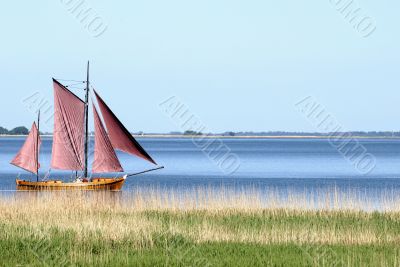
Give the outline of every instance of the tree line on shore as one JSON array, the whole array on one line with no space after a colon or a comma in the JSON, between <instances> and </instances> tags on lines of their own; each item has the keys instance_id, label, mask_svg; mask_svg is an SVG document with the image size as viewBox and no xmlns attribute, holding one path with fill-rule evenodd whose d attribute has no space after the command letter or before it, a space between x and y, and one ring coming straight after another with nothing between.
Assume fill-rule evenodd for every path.
<instances>
[{"instance_id":1,"label":"tree line on shore","mask_svg":"<svg viewBox=\"0 0 400 267\"><path fill-rule=\"evenodd\" d=\"M239 136L237 137L244 136L308 136L327 137L331 136L356 137L400 137L400 131L357 131L341 132L331 133L309 132L293 132L279 131L257 132L247 131L249 132L237 132L229 131L221 133L205 133L188 130L189 131L181 132L177 131L168 133L171 135L198 136L208 135L219 136L226 136L230 137ZM23 126L16 127L10 130L0 126L0 135L26 135L29 133L29 129ZM133 135L161 135L164 133L151 133L137 132ZM44 133L50 135L52 133ZM93 135L93 132L90 133Z\"/></svg>"},{"instance_id":2,"label":"tree line on shore","mask_svg":"<svg viewBox=\"0 0 400 267\"><path fill-rule=\"evenodd\" d=\"M5 128L0 126L0 135L27 135L29 133L29 129L23 126L19 126L14 128L10 130L9 130Z\"/></svg>"},{"instance_id":3,"label":"tree line on shore","mask_svg":"<svg viewBox=\"0 0 400 267\"><path fill-rule=\"evenodd\" d=\"M254 132L250 131L246 132L237 132L229 131L221 133L204 133L192 131L186 131L184 132L172 132L169 134L182 135L204 135L227 136L232 136L230 137L239 136L311 136L324 137L335 136L352 137L350 136L359 137L400 137L400 131L356 131L327 133L315 132L294 132L278 131L258 132Z\"/></svg>"}]
</instances>

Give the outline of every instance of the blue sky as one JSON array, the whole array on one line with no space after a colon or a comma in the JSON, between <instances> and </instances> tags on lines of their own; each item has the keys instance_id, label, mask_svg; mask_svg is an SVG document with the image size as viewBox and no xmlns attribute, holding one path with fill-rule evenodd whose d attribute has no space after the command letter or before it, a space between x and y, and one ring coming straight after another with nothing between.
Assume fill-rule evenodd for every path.
<instances>
[{"instance_id":1,"label":"blue sky","mask_svg":"<svg viewBox=\"0 0 400 267\"><path fill-rule=\"evenodd\" d=\"M162 132L181 130L159 107L159 103L171 96L176 96L183 100L193 114L200 118L210 131L317 131L315 127L295 108L295 103L306 96L314 96L347 130L400 130L400 124L400 73L399 1L356 1L364 14L374 19L377 28L368 38L363 38L335 8L330 0L292 1L285 0L277 1L254 0L246 1L222 0L183 1L92 1L86 0L84 4L93 8L107 27L103 34L96 38L71 13L65 3L71 0L43 1L5 1L0 10L1 39L0 46L1 110L0 125L10 128L20 125L30 125L35 116L22 100L37 92L45 99L52 100L51 77L84 80L86 60L91 60L91 80L105 100L131 131ZM83 95L83 91L75 90L78 95Z\"/></svg>"}]
</instances>

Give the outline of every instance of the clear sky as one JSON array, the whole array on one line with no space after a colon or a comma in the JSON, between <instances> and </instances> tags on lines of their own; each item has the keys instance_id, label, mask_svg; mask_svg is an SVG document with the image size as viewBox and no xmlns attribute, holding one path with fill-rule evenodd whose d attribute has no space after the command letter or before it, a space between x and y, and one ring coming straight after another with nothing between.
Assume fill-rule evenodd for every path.
<instances>
[{"instance_id":1,"label":"clear sky","mask_svg":"<svg viewBox=\"0 0 400 267\"><path fill-rule=\"evenodd\" d=\"M53 96L51 77L81 80L85 78L85 66L87 59L91 61L91 80L105 100L131 131L162 132L182 130L160 110L159 103L171 96L178 96L211 131L318 131L293 105L305 96L312 96L319 100L347 130L400 130L400 31L400 1L357 1L363 13L373 18L377 29L367 38L362 37L333 5L334 0L281 1L253 0L246 1L224 0L117 1L93 0L84 2L98 13L107 28L97 39L68 9L67 2L76 0L49 0L44 1L3 1L0 10L1 39L0 46L1 110L0 125L10 128L20 125L29 126L35 116L22 100L36 92L51 101ZM83 90L73 90L83 97Z\"/></svg>"}]
</instances>

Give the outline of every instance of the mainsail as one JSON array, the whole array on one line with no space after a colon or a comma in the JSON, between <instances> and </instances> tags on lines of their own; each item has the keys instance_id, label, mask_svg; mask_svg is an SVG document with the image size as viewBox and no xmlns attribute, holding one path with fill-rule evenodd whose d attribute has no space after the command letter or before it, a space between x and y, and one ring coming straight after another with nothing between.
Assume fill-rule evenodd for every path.
<instances>
[{"instance_id":1,"label":"mainsail","mask_svg":"<svg viewBox=\"0 0 400 267\"><path fill-rule=\"evenodd\" d=\"M97 93L98 92L94 91L96 96L97 100L99 106L108 131L111 142L114 149L118 149L125 152L142 158L154 164L157 164L140 145L131 134L119 120L111 110Z\"/></svg>"},{"instance_id":2,"label":"mainsail","mask_svg":"<svg viewBox=\"0 0 400 267\"><path fill-rule=\"evenodd\" d=\"M92 173L113 172L123 172L123 170L112 145L110 140L104 127L102 123L99 115L94 105L93 106L94 119L95 133L95 137L94 160L92 166Z\"/></svg>"},{"instance_id":3,"label":"mainsail","mask_svg":"<svg viewBox=\"0 0 400 267\"><path fill-rule=\"evenodd\" d=\"M14 165L32 173L37 174L39 167L38 157L41 141L39 135L38 129L35 122L32 124L31 130L24 144L18 153L15 157L10 163Z\"/></svg>"},{"instance_id":4,"label":"mainsail","mask_svg":"<svg viewBox=\"0 0 400 267\"><path fill-rule=\"evenodd\" d=\"M82 100L53 78L54 96L54 128L51 167L55 169L70 170L84 170L84 120L85 116L84 111L85 104Z\"/></svg>"}]
</instances>

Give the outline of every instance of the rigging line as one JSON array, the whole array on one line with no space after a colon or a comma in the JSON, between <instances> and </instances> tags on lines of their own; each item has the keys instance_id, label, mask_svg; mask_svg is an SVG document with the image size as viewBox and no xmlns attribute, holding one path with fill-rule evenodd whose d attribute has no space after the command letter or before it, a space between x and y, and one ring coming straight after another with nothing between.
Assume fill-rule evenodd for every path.
<instances>
[{"instance_id":1,"label":"rigging line","mask_svg":"<svg viewBox=\"0 0 400 267\"><path fill-rule=\"evenodd\" d=\"M95 100L95 96L93 91L96 90L92 87L93 90L92 90L89 92L92 105L94 105L97 110L98 111L99 111L99 107L97 102ZM103 125L105 125L104 120L102 117L101 111L100 114L101 114L100 117L102 120Z\"/></svg>"},{"instance_id":2,"label":"rigging line","mask_svg":"<svg viewBox=\"0 0 400 267\"><path fill-rule=\"evenodd\" d=\"M157 170L164 169L164 166L161 166L156 168L145 170L146 171L136 172L138 173L127 174L126 178L127 177L129 177L137 175L146 173Z\"/></svg>"},{"instance_id":3,"label":"rigging line","mask_svg":"<svg viewBox=\"0 0 400 267\"><path fill-rule=\"evenodd\" d=\"M51 169L50 167L42 179L42 181L45 181L50 177Z\"/></svg>"},{"instance_id":4,"label":"rigging line","mask_svg":"<svg viewBox=\"0 0 400 267\"><path fill-rule=\"evenodd\" d=\"M62 79L54 78L55 80L62 81L68 81L82 83L86 83L86 81L76 80L72 80Z\"/></svg>"},{"instance_id":5,"label":"rigging line","mask_svg":"<svg viewBox=\"0 0 400 267\"><path fill-rule=\"evenodd\" d=\"M65 88L71 89L82 90L86 89L81 87L75 86L69 86Z\"/></svg>"},{"instance_id":6,"label":"rigging line","mask_svg":"<svg viewBox=\"0 0 400 267\"><path fill-rule=\"evenodd\" d=\"M77 85L81 85L84 83L74 83L70 84L64 85L65 87L69 87Z\"/></svg>"}]
</instances>

